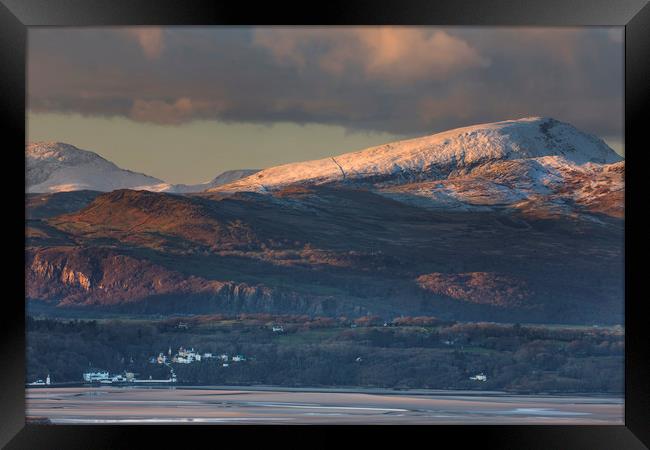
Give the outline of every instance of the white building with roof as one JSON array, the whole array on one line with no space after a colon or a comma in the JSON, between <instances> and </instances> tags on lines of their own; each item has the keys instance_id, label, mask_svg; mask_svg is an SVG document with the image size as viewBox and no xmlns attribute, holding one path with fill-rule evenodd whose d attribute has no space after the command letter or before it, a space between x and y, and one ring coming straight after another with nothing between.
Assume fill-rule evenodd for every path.
<instances>
[{"instance_id":1,"label":"white building with roof","mask_svg":"<svg viewBox=\"0 0 650 450\"><path fill-rule=\"evenodd\" d=\"M83 373L83 377L84 381L89 382L101 382L110 379L109 372L105 370L99 369L91 369L87 372Z\"/></svg>"}]
</instances>

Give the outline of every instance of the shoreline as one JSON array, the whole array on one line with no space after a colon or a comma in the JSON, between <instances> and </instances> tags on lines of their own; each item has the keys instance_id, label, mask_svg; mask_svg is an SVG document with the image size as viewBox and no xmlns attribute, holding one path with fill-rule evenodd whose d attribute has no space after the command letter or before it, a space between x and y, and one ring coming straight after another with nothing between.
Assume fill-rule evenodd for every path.
<instances>
[{"instance_id":1,"label":"shoreline","mask_svg":"<svg viewBox=\"0 0 650 450\"><path fill-rule=\"evenodd\" d=\"M623 423L625 402L622 397L511 395L487 391L421 391L411 392L369 389L346 392L318 388L295 390L265 386L254 386L247 388L223 386L197 386L190 388L130 387L124 388L113 386L102 389L82 388L28 390L26 397L26 421L33 423L72 424L239 424L247 423L272 424L535 424L596 425L619 425Z\"/></svg>"},{"instance_id":2,"label":"shoreline","mask_svg":"<svg viewBox=\"0 0 650 450\"><path fill-rule=\"evenodd\" d=\"M592 398L608 398L625 399L625 393L553 392L547 392L527 393L490 390L426 389L403 389L360 387L295 387L272 385L199 385L160 383L137 383L99 384L95 385L71 382L58 384L29 386L25 386L26 391L33 388L39 390L47 388L52 389L78 388L91 389L103 388L130 389L163 389L233 391L304 393L330 393L383 395L448 396L503 397L533 397L544 398L548 397L565 398L573 397Z\"/></svg>"}]
</instances>

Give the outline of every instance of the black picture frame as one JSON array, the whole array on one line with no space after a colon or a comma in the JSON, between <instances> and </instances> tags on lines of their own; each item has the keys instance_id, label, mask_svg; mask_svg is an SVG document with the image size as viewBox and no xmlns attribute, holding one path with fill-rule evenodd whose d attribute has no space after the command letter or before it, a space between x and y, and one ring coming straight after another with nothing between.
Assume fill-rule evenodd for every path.
<instances>
[{"instance_id":1,"label":"black picture frame","mask_svg":"<svg viewBox=\"0 0 650 450\"><path fill-rule=\"evenodd\" d=\"M643 448L650 445L649 336L643 313L642 266L632 261L642 261L643 250L639 244L639 206L643 197L638 189L642 184L643 153L648 151L643 113L649 103L650 79L650 6L646 0L578 0L569 2L560 0L459 0L451 1L402 0L398 2L370 1L330 1L319 4L309 2L281 5L271 1L266 3L156 0L130 1L84 0L0 0L0 109L2 113L5 170L24 180L25 108L27 28L39 26L172 25L305 25L322 24L379 25L570 26L625 26L625 136L626 162L625 299L625 426L465 426L369 427L344 428L375 439L415 444L415 436L433 443L452 442L456 445L471 442L484 448L550 449L556 448L621 449ZM148 439L148 444L176 437L185 440L187 429L178 432L179 427L57 426L24 424L24 385L25 338L24 333L24 284L24 245L25 200L13 183L6 183L3 198L10 212L2 217L7 229L4 252L5 266L3 283L11 289L4 290L1 339L2 381L0 388L0 444L12 448L111 448L131 446L136 436ZM344 444L344 438L333 432L345 427L332 427L220 426L192 428L190 442L198 444L199 437L236 433L242 436L252 430L270 443L308 445L312 433L317 433L320 444Z\"/></svg>"}]
</instances>

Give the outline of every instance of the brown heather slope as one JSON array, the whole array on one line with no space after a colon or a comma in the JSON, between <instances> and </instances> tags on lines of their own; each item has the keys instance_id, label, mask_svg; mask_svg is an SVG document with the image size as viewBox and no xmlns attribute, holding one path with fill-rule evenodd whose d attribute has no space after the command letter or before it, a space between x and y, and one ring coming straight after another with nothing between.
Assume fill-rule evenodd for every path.
<instances>
[{"instance_id":1,"label":"brown heather slope","mask_svg":"<svg viewBox=\"0 0 650 450\"><path fill-rule=\"evenodd\" d=\"M36 194L32 193L26 194L26 211L28 219L43 219L63 214L75 212L85 207L101 193L96 191L83 191L71 191L47 194Z\"/></svg>"},{"instance_id":2,"label":"brown heather slope","mask_svg":"<svg viewBox=\"0 0 650 450\"><path fill-rule=\"evenodd\" d=\"M468 273L446 274L438 273L426 274L417 278L417 282L423 289L436 294L443 295L458 300L481 304L486 304L504 307L522 306L523 302L531 295L525 283L507 276L493 273L479 272L472 272Z\"/></svg>"},{"instance_id":3,"label":"brown heather slope","mask_svg":"<svg viewBox=\"0 0 650 450\"><path fill-rule=\"evenodd\" d=\"M245 224L235 218L221 217L210 205L200 199L171 194L144 191L118 190L98 197L80 211L62 215L48 220L49 224L61 231L88 239L113 239L121 242L157 248L162 248L180 243L187 247L214 249L248 247L257 243L257 238Z\"/></svg>"},{"instance_id":4,"label":"brown heather slope","mask_svg":"<svg viewBox=\"0 0 650 450\"><path fill-rule=\"evenodd\" d=\"M561 215L546 219L505 207L474 211L429 209L393 200L366 190L316 186L285 189L268 195L254 193L181 195L122 190L97 196L91 203L76 212L28 220L28 227L38 231L27 243L27 287L29 299L54 305L115 308L128 311L215 313L224 311L332 314L433 315L455 319L581 322L622 320L622 251L623 221L600 213Z\"/></svg>"}]
</instances>

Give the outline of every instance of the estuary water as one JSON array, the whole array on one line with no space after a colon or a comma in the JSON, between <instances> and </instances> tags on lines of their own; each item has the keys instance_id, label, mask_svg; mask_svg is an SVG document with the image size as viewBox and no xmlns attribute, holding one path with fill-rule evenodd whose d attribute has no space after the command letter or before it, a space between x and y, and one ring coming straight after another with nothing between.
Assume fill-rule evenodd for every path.
<instances>
[{"instance_id":1,"label":"estuary water","mask_svg":"<svg viewBox=\"0 0 650 450\"><path fill-rule=\"evenodd\" d=\"M316 389L206 387L122 387L109 386L105 387L76 387L26 388L26 415L28 421L46 420L54 424L564 424L623 425L624 401L622 397L606 396L513 395L495 392L447 391L336 390Z\"/></svg>"}]
</instances>

